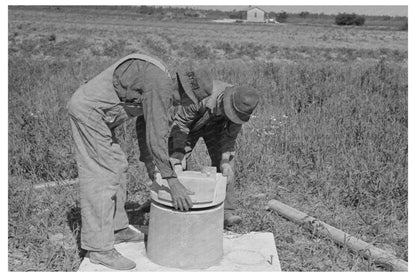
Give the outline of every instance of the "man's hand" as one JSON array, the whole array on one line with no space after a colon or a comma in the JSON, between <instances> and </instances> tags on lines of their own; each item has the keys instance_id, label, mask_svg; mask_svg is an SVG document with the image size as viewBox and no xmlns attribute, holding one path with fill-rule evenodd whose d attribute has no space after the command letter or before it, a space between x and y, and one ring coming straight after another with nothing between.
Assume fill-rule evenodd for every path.
<instances>
[{"instance_id":1,"label":"man's hand","mask_svg":"<svg viewBox=\"0 0 416 277\"><path fill-rule=\"evenodd\" d=\"M194 194L194 192L190 191L183 186L176 177L167 179L171 191L171 195L174 208L183 211L183 210L188 211L193 205L191 200L189 196Z\"/></svg>"},{"instance_id":2,"label":"man's hand","mask_svg":"<svg viewBox=\"0 0 416 277\"><path fill-rule=\"evenodd\" d=\"M229 184L233 182L234 180L234 173L232 168L230 164L230 163L226 162L228 163L223 163L221 166L221 171L223 175L227 177L227 184Z\"/></svg>"},{"instance_id":3,"label":"man's hand","mask_svg":"<svg viewBox=\"0 0 416 277\"><path fill-rule=\"evenodd\" d=\"M160 173L156 167L153 163L154 162L147 162L149 163L145 163L145 164L149 178L153 181L156 179L156 174L159 173Z\"/></svg>"}]
</instances>

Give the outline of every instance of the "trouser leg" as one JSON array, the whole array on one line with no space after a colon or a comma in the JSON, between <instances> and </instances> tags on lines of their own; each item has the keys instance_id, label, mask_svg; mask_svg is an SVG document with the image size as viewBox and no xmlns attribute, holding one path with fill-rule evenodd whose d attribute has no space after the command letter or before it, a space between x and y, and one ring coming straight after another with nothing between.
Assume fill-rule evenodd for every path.
<instances>
[{"instance_id":1,"label":"trouser leg","mask_svg":"<svg viewBox=\"0 0 416 277\"><path fill-rule=\"evenodd\" d=\"M114 248L114 231L128 226L128 218L124 208L126 196L126 180L125 176L127 169L127 161L123 152L118 144L113 142L111 132L105 124L97 121L93 127L84 124L71 116L70 120L75 146L76 157L77 161L80 186L80 196L82 227L81 228L81 247L86 250L97 251L105 251Z\"/></svg>"},{"instance_id":2,"label":"trouser leg","mask_svg":"<svg viewBox=\"0 0 416 277\"><path fill-rule=\"evenodd\" d=\"M128 227L129 223L127 213L125 209L125 205L127 197L127 168L126 166L125 171L122 172L119 180L119 184L116 190L115 198L115 202L114 225L114 229L115 231Z\"/></svg>"},{"instance_id":3,"label":"trouser leg","mask_svg":"<svg viewBox=\"0 0 416 277\"><path fill-rule=\"evenodd\" d=\"M235 206L235 177L234 180L232 182L228 182L227 184L225 201L224 202L224 210L227 211L232 211L236 209ZM232 161L230 162L233 172L235 172L234 167L234 161Z\"/></svg>"},{"instance_id":4,"label":"trouser leg","mask_svg":"<svg viewBox=\"0 0 416 277\"><path fill-rule=\"evenodd\" d=\"M128 164L124 153L121 148L120 144L115 135L114 130L111 131L112 137L112 143L111 145L113 154L116 153L114 157L120 161L114 161L119 165L119 169L118 186L116 190L115 199L114 229L116 231L128 227L128 218L127 213L125 209L125 205L127 197L127 187L128 177L127 179L128 174L127 169L128 171Z\"/></svg>"},{"instance_id":5,"label":"trouser leg","mask_svg":"<svg viewBox=\"0 0 416 277\"><path fill-rule=\"evenodd\" d=\"M214 133L207 134L203 136L209 154L212 162L212 166L217 168L217 172L221 172L220 164L222 152L221 154L220 148L218 144L218 139L219 133L213 132ZM235 210L235 188L234 190L235 181L231 182L227 182L226 195L224 203L224 208L225 212L227 211L231 211ZM234 160L229 162L234 173L235 165Z\"/></svg>"}]
</instances>

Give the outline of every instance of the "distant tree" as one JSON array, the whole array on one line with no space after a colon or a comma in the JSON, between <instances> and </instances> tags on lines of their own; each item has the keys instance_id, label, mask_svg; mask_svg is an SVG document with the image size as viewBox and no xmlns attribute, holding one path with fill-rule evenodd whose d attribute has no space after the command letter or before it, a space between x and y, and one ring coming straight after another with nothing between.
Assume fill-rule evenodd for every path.
<instances>
[{"instance_id":1,"label":"distant tree","mask_svg":"<svg viewBox=\"0 0 416 277\"><path fill-rule=\"evenodd\" d=\"M269 12L268 14L268 18L271 19L277 20L277 13L275 12Z\"/></svg>"},{"instance_id":2,"label":"distant tree","mask_svg":"<svg viewBox=\"0 0 416 277\"><path fill-rule=\"evenodd\" d=\"M154 13L155 9L155 7L150 6L146 6L142 5L141 7L140 5L139 12L141 14L152 15Z\"/></svg>"},{"instance_id":3,"label":"distant tree","mask_svg":"<svg viewBox=\"0 0 416 277\"><path fill-rule=\"evenodd\" d=\"M188 17L199 17L199 13L193 10L188 10L186 11L185 11L184 15Z\"/></svg>"},{"instance_id":4,"label":"distant tree","mask_svg":"<svg viewBox=\"0 0 416 277\"><path fill-rule=\"evenodd\" d=\"M364 25L365 21L365 17L363 16L358 16L358 17L355 23L357 26L361 26Z\"/></svg>"},{"instance_id":5,"label":"distant tree","mask_svg":"<svg viewBox=\"0 0 416 277\"><path fill-rule=\"evenodd\" d=\"M279 13L277 13L276 20L279 22L286 22L288 17L289 17L288 13L284 11L283 11Z\"/></svg>"},{"instance_id":6,"label":"distant tree","mask_svg":"<svg viewBox=\"0 0 416 277\"><path fill-rule=\"evenodd\" d=\"M408 31L408 22L406 22L400 26L400 30L403 31Z\"/></svg>"},{"instance_id":7,"label":"distant tree","mask_svg":"<svg viewBox=\"0 0 416 277\"><path fill-rule=\"evenodd\" d=\"M306 11L301 11L303 12L300 12L299 16L303 18L305 18L309 16L310 14L310 13Z\"/></svg>"},{"instance_id":8,"label":"distant tree","mask_svg":"<svg viewBox=\"0 0 416 277\"><path fill-rule=\"evenodd\" d=\"M229 16L230 19L238 19L238 14L236 12L232 12Z\"/></svg>"},{"instance_id":9,"label":"distant tree","mask_svg":"<svg viewBox=\"0 0 416 277\"><path fill-rule=\"evenodd\" d=\"M246 19L246 12L244 11L238 11L234 9L230 14L229 17L231 19Z\"/></svg>"},{"instance_id":10,"label":"distant tree","mask_svg":"<svg viewBox=\"0 0 416 277\"><path fill-rule=\"evenodd\" d=\"M361 16L354 13L350 14L346 13L339 13L335 18L335 23L338 25L354 25L359 26L364 25L365 21L365 20L364 16Z\"/></svg>"}]
</instances>

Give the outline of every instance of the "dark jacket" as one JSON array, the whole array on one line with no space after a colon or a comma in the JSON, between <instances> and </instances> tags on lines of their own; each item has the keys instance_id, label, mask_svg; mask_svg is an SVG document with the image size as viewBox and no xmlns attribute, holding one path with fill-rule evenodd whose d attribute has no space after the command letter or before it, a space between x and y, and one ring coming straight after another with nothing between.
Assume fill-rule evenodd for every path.
<instances>
[{"instance_id":1,"label":"dark jacket","mask_svg":"<svg viewBox=\"0 0 416 277\"><path fill-rule=\"evenodd\" d=\"M195 104L179 108L175 116L171 135L173 148L170 152L174 152L175 158L182 159L185 152L184 150L188 137L208 137L208 139L214 139L218 141L218 145L220 153L235 152L235 142L242 125L234 123L226 117L222 109L222 98L224 89L232 85L220 81L214 80L213 97L215 97L215 106L213 110L209 109L211 99L208 97Z\"/></svg>"}]
</instances>

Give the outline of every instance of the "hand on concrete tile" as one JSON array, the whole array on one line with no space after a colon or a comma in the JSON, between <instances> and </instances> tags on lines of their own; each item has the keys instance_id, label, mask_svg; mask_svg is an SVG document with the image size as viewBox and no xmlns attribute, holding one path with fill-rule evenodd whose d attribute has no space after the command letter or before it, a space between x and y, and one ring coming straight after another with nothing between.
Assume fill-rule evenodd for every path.
<instances>
[{"instance_id":1,"label":"hand on concrete tile","mask_svg":"<svg viewBox=\"0 0 416 277\"><path fill-rule=\"evenodd\" d=\"M191 200L189 196L194 194L195 193L185 188L182 183L181 184L177 178L170 178L168 179L167 179L170 189L174 208L183 211L183 210L188 211L193 205Z\"/></svg>"}]
</instances>

